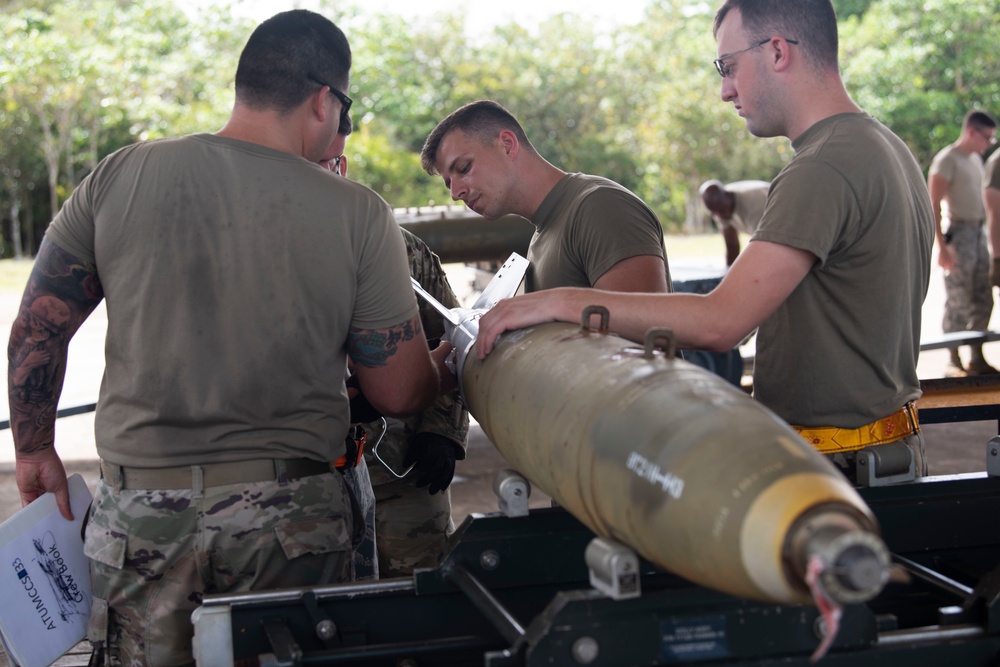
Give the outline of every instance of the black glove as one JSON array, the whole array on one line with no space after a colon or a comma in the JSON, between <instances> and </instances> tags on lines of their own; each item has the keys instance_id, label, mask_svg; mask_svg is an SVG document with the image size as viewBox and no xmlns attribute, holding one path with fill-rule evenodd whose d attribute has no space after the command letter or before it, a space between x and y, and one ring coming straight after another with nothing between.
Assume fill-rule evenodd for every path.
<instances>
[{"instance_id":1,"label":"black glove","mask_svg":"<svg viewBox=\"0 0 1000 667\"><path fill-rule=\"evenodd\" d=\"M350 419L351 423L368 423L378 419L383 416L375 407L370 404L366 397L362 393L357 375L352 375L347 380L345 385L349 388L354 388L357 393L355 397L350 399Z\"/></svg>"},{"instance_id":2,"label":"black glove","mask_svg":"<svg viewBox=\"0 0 1000 667\"><path fill-rule=\"evenodd\" d=\"M445 437L434 433L423 432L416 434L410 438L408 451L404 463L406 469L413 463L418 474L416 486L421 487L428 486L428 494L434 494L445 490L450 484L454 475L456 458L458 457L460 446L453 441Z\"/></svg>"}]
</instances>

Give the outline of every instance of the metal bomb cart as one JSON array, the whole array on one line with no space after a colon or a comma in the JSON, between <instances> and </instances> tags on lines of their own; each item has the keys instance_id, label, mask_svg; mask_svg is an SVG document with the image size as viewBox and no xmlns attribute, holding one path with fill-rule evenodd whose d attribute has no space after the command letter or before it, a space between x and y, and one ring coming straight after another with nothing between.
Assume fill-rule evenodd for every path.
<instances>
[{"instance_id":1,"label":"metal bomb cart","mask_svg":"<svg viewBox=\"0 0 1000 667\"><path fill-rule=\"evenodd\" d=\"M764 604L719 593L658 570L630 551L597 539L592 532L560 507L527 512L525 516L470 515L455 534L444 562L437 568L418 572L412 578L234 596L210 596L195 614L198 665L810 665L809 656L824 635L824 626L816 607ZM939 477L922 482L862 489L863 497L881 524L883 537L892 554L895 575L878 596L866 603L845 606L838 635L820 665L996 666L1000 654L1000 530L991 524L1000 513L1000 478L986 475ZM514 475L498 481L497 490L509 514L520 514L526 505L527 487Z\"/></svg>"},{"instance_id":2,"label":"metal bomb cart","mask_svg":"<svg viewBox=\"0 0 1000 667\"><path fill-rule=\"evenodd\" d=\"M550 323L507 334L485 361L467 353L478 329L476 309L451 311L459 381L471 412L506 459L560 505L549 509L528 511L529 482L511 471L494 480L500 512L469 517L456 532L440 565L405 579L208 597L195 613L195 656L199 665L549 666L728 665L834 665L983 666L1000 664L1000 530L991 520L1000 513L1000 437L987 446L988 473L901 482L913 471L911 462L875 451L858 458L869 486L856 490L789 427L720 376L678 359L666 333L652 331L643 350L607 333L606 313L584 312L580 326ZM928 383L920 406L922 422L998 419L998 381ZM502 298L508 287L489 289L483 299ZM513 392L514 385L550 397L544 407L530 391ZM589 322L596 313L602 326L591 330ZM622 424L639 425L623 437ZM815 595L818 580L826 597Z\"/></svg>"}]
</instances>

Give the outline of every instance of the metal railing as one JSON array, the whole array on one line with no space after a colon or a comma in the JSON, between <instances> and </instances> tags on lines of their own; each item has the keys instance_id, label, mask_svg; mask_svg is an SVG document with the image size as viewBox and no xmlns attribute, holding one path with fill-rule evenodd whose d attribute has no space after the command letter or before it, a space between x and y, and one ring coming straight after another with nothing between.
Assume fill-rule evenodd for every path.
<instances>
[{"instance_id":1,"label":"metal railing","mask_svg":"<svg viewBox=\"0 0 1000 667\"><path fill-rule=\"evenodd\" d=\"M95 411L96 407L96 403L67 408L61 410L57 410L56 418L68 417ZM0 421L0 430L5 430L10 428L10 419Z\"/></svg>"}]
</instances>

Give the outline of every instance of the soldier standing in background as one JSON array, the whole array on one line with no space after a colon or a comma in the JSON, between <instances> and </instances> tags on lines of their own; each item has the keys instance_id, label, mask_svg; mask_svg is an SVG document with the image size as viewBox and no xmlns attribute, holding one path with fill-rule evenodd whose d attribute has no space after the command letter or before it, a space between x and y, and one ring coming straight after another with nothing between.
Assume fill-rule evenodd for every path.
<instances>
[{"instance_id":1,"label":"soldier standing in background","mask_svg":"<svg viewBox=\"0 0 1000 667\"><path fill-rule=\"evenodd\" d=\"M716 179L704 182L699 190L699 194L706 208L718 223L726 245L726 266L731 266L740 252L739 233L751 235L756 229L765 208L769 186L769 182L756 180L735 181L726 185Z\"/></svg>"},{"instance_id":2,"label":"soldier standing in background","mask_svg":"<svg viewBox=\"0 0 1000 667\"><path fill-rule=\"evenodd\" d=\"M995 150L985 163L983 187L983 199L986 212L986 223L992 255L990 274L990 282L992 287L1000 287L1000 150ZM992 144L997 144L995 135Z\"/></svg>"},{"instance_id":3,"label":"soldier standing in background","mask_svg":"<svg viewBox=\"0 0 1000 667\"><path fill-rule=\"evenodd\" d=\"M352 421L365 420L366 444L363 462L349 473L366 515L366 539L355 553L355 573L358 578L379 578L411 575L416 567L434 567L443 553L447 538L455 529L451 511L450 485L457 461L465 458L469 420L468 411L461 402L460 391L456 390L439 395L434 404L422 413L405 419L385 418L366 408L363 395L352 399ZM450 308L460 307L439 259L424 242L407 230L400 228L406 248L411 277L442 304ZM346 177L349 163L343 151L352 127L348 116L320 165ZM426 337L430 342L444 335L444 323L440 313L418 298L419 313ZM374 489L374 502L367 500ZM364 488L370 476L370 489Z\"/></svg>"},{"instance_id":4,"label":"soldier standing in background","mask_svg":"<svg viewBox=\"0 0 1000 667\"><path fill-rule=\"evenodd\" d=\"M993 306L992 289L989 280L990 256L983 224L985 215L982 188L984 171L982 155L996 139L996 121L983 111L972 111L966 114L959 139L936 154L929 171L928 186L936 222L935 238L938 245L938 263L944 269L946 297L942 327L942 332L981 331L988 329ZM947 377L975 376L998 373L984 358L982 343L970 345L970 359L964 366L957 346L950 349L950 362L946 372ZM943 220L949 221L944 229Z\"/></svg>"}]
</instances>

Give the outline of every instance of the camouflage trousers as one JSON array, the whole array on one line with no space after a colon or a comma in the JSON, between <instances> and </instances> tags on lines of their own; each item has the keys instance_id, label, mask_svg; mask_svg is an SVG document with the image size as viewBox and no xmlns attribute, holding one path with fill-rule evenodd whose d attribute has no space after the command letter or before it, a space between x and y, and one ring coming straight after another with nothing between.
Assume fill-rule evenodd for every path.
<instances>
[{"instance_id":1,"label":"camouflage trousers","mask_svg":"<svg viewBox=\"0 0 1000 667\"><path fill-rule=\"evenodd\" d=\"M376 543L376 500L366 461L362 458L356 467L342 469L343 475L348 488L355 499L359 512L358 516L364 523L364 533L356 538L352 561L353 575L355 581L378 579L380 574Z\"/></svg>"},{"instance_id":2,"label":"camouflage trousers","mask_svg":"<svg viewBox=\"0 0 1000 667\"><path fill-rule=\"evenodd\" d=\"M950 239L948 243L955 266L944 274L946 298L942 328L944 333L971 330L987 330L993 307L992 287L989 278L990 258L985 231L981 225L962 223L949 225L947 235Z\"/></svg>"},{"instance_id":3,"label":"camouflage trousers","mask_svg":"<svg viewBox=\"0 0 1000 667\"><path fill-rule=\"evenodd\" d=\"M426 487L418 488L415 484L417 475L412 472L402 478L375 484L374 489L376 501L375 510L379 571L381 577L397 577L411 575L416 567L436 567L445 550L447 539L455 530L451 515L450 489L430 496Z\"/></svg>"},{"instance_id":4,"label":"camouflage trousers","mask_svg":"<svg viewBox=\"0 0 1000 667\"><path fill-rule=\"evenodd\" d=\"M122 490L103 480L98 484L85 531L85 554L90 558L93 600L88 637L106 665L147 665L151 667L193 664L191 614L208 594L309 586L350 580L354 518L351 498L340 472L332 472L286 481L272 481L209 487L200 495L189 490Z\"/></svg>"}]
</instances>

